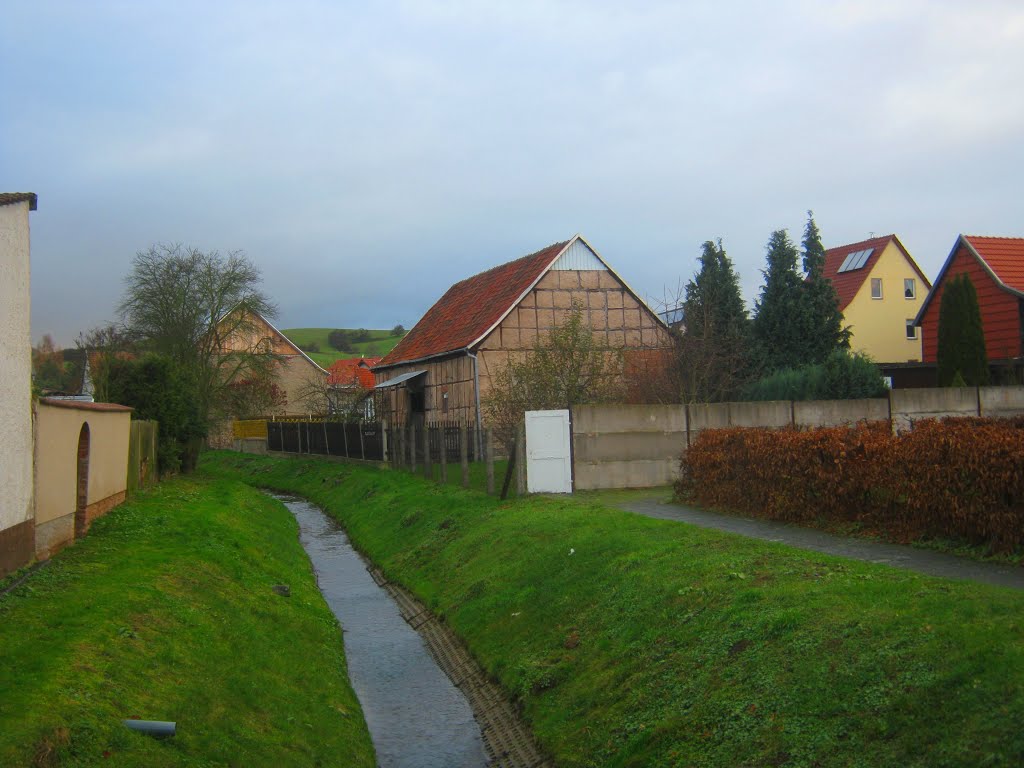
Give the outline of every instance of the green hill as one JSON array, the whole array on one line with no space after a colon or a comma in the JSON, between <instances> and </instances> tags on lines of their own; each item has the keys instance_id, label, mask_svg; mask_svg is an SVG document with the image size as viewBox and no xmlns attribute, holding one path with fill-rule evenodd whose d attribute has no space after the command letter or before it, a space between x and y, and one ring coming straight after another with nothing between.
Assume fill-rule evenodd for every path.
<instances>
[{"instance_id":1,"label":"green hill","mask_svg":"<svg viewBox=\"0 0 1024 768\"><path fill-rule=\"evenodd\" d=\"M402 337L392 335L391 330L377 329L339 329L354 335L361 330L366 330L370 337L368 341L352 342L352 351L340 351L333 348L328 341L328 336L335 328L296 328L294 329L282 329L282 333L298 346L305 348L314 344L320 349L316 351L305 350L310 357L321 366L326 368L336 360L361 356L382 356L391 351Z\"/></svg>"}]
</instances>

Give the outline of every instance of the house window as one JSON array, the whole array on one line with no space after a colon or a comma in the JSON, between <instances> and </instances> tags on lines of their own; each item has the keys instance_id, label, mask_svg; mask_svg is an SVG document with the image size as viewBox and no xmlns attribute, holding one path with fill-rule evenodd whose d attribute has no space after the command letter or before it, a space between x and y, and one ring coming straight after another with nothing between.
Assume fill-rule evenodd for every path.
<instances>
[{"instance_id":1,"label":"house window","mask_svg":"<svg viewBox=\"0 0 1024 768\"><path fill-rule=\"evenodd\" d=\"M916 281L912 278L904 279L904 294L906 299L912 299L916 298Z\"/></svg>"},{"instance_id":2,"label":"house window","mask_svg":"<svg viewBox=\"0 0 1024 768\"><path fill-rule=\"evenodd\" d=\"M448 392L443 392L442 397L442 413L447 414L448 412L449 396Z\"/></svg>"},{"instance_id":3,"label":"house window","mask_svg":"<svg viewBox=\"0 0 1024 768\"><path fill-rule=\"evenodd\" d=\"M906 337L908 340L917 339L917 329L914 323L914 319L906 319Z\"/></svg>"},{"instance_id":4,"label":"house window","mask_svg":"<svg viewBox=\"0 0 1024 768\"><path fill-rule=\"evenodd\" d=\"M882 299L882 278L871 278L871 295L872 299Z\"/></svg>"}]
</instances>

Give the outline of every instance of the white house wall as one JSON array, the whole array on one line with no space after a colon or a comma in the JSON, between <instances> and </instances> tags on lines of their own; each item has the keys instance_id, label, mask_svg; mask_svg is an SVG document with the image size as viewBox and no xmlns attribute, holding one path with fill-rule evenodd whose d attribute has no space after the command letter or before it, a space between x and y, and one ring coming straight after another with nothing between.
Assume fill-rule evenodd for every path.
<instances>
[{"instance_id":1,"label":"white house wall","mask_svg":"<svg viewBox=\"0 0 1024 768\"><path fill-rule=\"evenodd\" d=\"M0 205L0 354L0 465L4 492L0 501L0 574L24 564L32 555L33 504L31 386L29 201Z\"/></svg>"}]
</instances>

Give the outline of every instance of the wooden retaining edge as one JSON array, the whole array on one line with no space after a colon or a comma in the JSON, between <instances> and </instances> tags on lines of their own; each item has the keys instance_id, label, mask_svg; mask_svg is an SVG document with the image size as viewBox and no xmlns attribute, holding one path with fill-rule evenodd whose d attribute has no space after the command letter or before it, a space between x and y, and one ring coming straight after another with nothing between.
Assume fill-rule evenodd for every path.
<instances>
[{"instance_id":1,"label":"wooden retaining edge","mask_svg":"<svg viewBox=\"0 0 1024 768\"><path fill-rule=\"evenodd\" d=\"M480 727L485 749L489 759L488 765L494 768L553 768L554 763L542 753L503 689L488 678L454 633L402 587L389 581L375 565L368 564L367 569L375 582L389 593L396 603L404 620L420 634L433 658L453 683L462 690Z\"/></svg>"}]
</instances>

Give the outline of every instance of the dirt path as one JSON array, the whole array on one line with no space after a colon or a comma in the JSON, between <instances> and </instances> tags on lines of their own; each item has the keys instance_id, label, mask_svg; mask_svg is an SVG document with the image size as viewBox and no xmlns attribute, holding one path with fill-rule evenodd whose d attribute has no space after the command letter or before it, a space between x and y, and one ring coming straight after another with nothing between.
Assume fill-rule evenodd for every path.
<instances>
[{"instance_id":1,"label":"dirt path","mask_svg":"<svg viewBox=\"0 0 1024 768\"><path fill-rule=\"evenodd\" d=\"M621 509L650 517L682 522L768 541L783 543L798 548L870 562L883 564L929 575L1020 589L1024 589L1024 568L1018 566L978 562L945 553L905 546L844 537L780 522L753 519L721 514L692 508L670 502L649 499L620 502Z\"/></svg>"}]
</instances>

